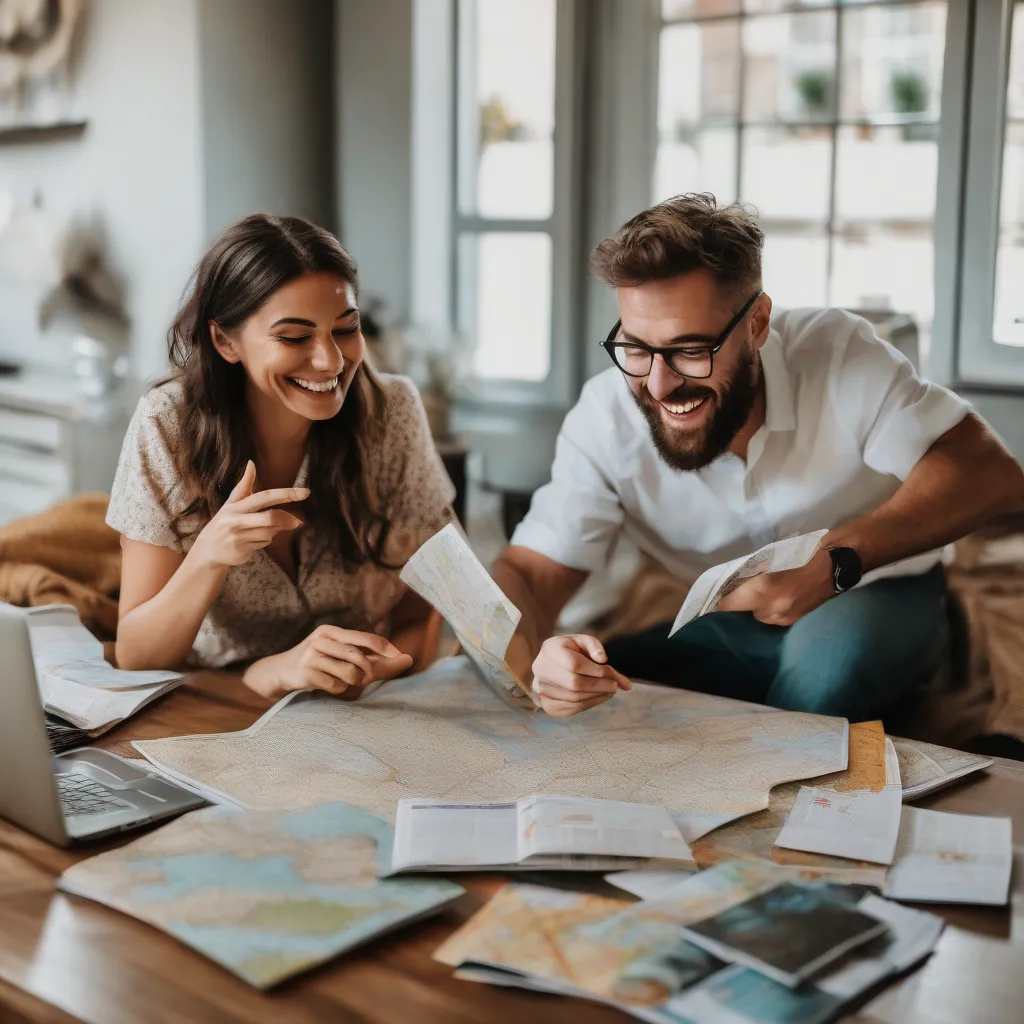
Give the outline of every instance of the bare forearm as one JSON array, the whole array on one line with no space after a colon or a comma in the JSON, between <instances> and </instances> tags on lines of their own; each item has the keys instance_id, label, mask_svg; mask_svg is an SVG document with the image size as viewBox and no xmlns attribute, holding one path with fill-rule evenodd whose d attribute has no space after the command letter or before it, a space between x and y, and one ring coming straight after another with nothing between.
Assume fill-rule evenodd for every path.
<instances>
[{"instance_id":1,"label":"bare forearm","mask_svg":"<svg viewBox=\"0 0 1024 1024\"><path fill-rule=\"evenodd\" d=\"M827 534L822 545L828 547L848 546L859 552L865 572L936 548L958 539L996 517L1024 507L1024 473L1018 463L980 421L964 422L965 429L955 428L928 451L894 495L875 510Z\"/></svg>"},{"instance_id":2,"label":"bare forearm","mask_svg":"<svg viewBox=\"0 0 1024 1024\"><path fill-rule=\"evenodd\" d=\"M227 566L210 566L192 558L190 553L159 592L124 615L117 626L116 658L119 666L125 669L170 668L181 664L191 650L202 622L221 589L227 572Z\"/></svg>"},{"instance_id":3,"label":"bare forearm","mask_svg":"<svg viewBox=\"0 0 1024 1024\"><path fill-rule=\"evenodd\" d=\"M503 592L521 612L521 619L506 655L507 662L519 679L528 684L532 677L532 665L542 645L554 632L560 612L586 579L586 573L568 568L527 549L510 547L501 554L492 569L493 578Z\"/></svg>"}]
</instances>

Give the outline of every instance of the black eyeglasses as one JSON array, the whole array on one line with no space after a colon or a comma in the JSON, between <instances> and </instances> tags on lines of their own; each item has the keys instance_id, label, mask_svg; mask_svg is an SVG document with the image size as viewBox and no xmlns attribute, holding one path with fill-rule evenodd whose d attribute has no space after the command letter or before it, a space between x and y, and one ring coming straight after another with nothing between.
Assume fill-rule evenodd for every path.
<instances>
[{"instance_id":1,"label":"black eyeglasses","mask_svg":"<svg viewBox=\"0 0 1024 1024\"><path fill-rule=\"evenodd\" d=\"M710 377L713 371L713 358L763 293L759 291L752 295L719 335L713 338L692 337L682 344L665 347L654 347L638 341L615 341L621 327L621 320L617 321L606 340L601 343L619 369L628 376L640 378L649 376L655 355L660 355L672 371L679 376L694 379L702 379Z\"/></svg>"}]
</instances>

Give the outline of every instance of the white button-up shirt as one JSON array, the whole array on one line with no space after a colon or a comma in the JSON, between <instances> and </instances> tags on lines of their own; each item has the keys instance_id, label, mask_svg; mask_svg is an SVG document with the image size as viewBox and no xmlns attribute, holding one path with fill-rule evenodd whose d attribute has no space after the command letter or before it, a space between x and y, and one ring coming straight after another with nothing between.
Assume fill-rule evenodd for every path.
<instances>
[{"instance_id":1,"label":"white button-up shirt","mask_svg":"<svg viewBox=\"0 0 1024 1024\"><path fill-rule=\"evenodd\" d=\"M658 456L647 424L619 370L613 367L590 380L560 429L551 481L535 494L530 511L510 543L530 548L568 567L592 572L604 567L620 531L688 584L709 567L748 553L773 540L839 526L879 506L893 494L934 441L964 418L972 407L954 393L920 378L910 362L875 334L868 321L838 309L800 309L777 314L760 354L766 393L766 421L749 442L746 462L729 451L700 471L673 470ZM935 551L865 575L865 582L880 575L921 573L939 562L942 553Z\"/></svg>"}]
</instances>

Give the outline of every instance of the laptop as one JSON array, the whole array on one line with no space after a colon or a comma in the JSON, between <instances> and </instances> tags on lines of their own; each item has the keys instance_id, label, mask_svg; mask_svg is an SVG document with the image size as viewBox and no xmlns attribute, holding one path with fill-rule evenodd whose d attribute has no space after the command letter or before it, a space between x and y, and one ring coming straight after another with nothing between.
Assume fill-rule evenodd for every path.
<instances>
[{"instance_id":1,"label":"laptop","mask_svg":"<svg viewBox=\"0 0 1024 1024\"><path fill-rule=\"evenodd\" d=\"M56 756L51 752L30 643L27 611L0 604L0 816L31 832L60 846L132 829L175 816L203 805L207 801L107 751L85 747L69 750Z\"/></svg>"}]
</instances>

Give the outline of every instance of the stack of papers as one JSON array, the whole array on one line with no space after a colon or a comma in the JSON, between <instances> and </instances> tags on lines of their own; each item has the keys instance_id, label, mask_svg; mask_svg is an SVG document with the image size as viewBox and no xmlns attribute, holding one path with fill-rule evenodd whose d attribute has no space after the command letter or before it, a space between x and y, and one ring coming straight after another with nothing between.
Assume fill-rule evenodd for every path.
<instances>
[{"instance_id":1,"label":"stack of papers","mask_svg":"<svg viewBox=\"0 0 1024 1024\"><path fill-rule=\"evenodd\" d=\"M800 887L829 894L866 919L867 929L880 935L816 978L793 989L745 966L725 964L681 936L681 927L723 912L798 877L794 869L761 863L733 861L694 875L674 889L670 898L628 904L593 895L518 885L508 885L435 952L435 958L456 968L458 978L587 998L613 1005L637 1018L657 1024L744 1024L787 1021L815 1024L834 1019L844 1006L878 983L907 969L932 952L943 928L942 919L857 890L828 885Z\"/></svg>"},{"instance_id":2,"label":"stack of papers","mask_svg":"<svg viewBox=\"0 0 1024 1024\"><path fill-rule=\"evenodd\" d=\"M501 695L514 704L531 709L536 706L530 694L505 662L507 650L522 614L503 593L479 561L458 529L450 523L420 547L407 562L400 575L401 580L437 610L451 626L464 650L487 682Z\"/></svg>"},{"instance_id":3,"label":"stack of papers","mask_svg":"<svg viewBox=\"0 0 1024 1024\"><path fill-rule=\"evenodd\" d=\"M714 916L683 928L683 935L721 960L747 965L791 989L820 972L853 949L888 933L888 926L856 908L857 890L837 886L785 883Z\"/></svg>"},{"instance_id":4,"label":"stack of papers","mask_svg":"<svg viewBox=\"0 0 1024 1024\"><path fill-rule=\"evenodd\" d=\"M123 671L116 669L103 659L103 645L83 625L73 606L55 605L30 609L28 616L29 632L38 683L45 711L60 718L93 737L107 730L180 683L181 673L170 671Z\"/></svg>"},{"instance_id":5,"label":"stack of papers","mask_svg":"<svg viewBox=\"0 0 1024 1024\"><path fill-rule=\"evenodd\" d=\"M719 601L746 580L766 572L779 571L798 568L806 564L816 552L820 541L827 531L822 530L816 532L768 544L754 553L708 569L693 584L670 630L670 636L687 623L716 609Z\"/></svg>"},{"instance_id":6,"label":"stack of papers","mask_svg":"<svg viewBox=\"0 0 1024 1024\"><path fill-rule=\"evenodd\" d=\"M917 902L959 903L1002 905L1008 903L1013 857L1011 819L960 814L907 807L903 814L895 860L888 874L884 893L888 898Z\"/></svg>"},{"instance_id":7,"label":"stack of papers","mask_svg":"<svg viewBox=\"0 0 1024 1024\"><path fill-rule=\"evenodd\" d=\"M836 1019L847 1005L876 985L907 970L930 954L938 941L944 926L942 919L927 913L910 909L873 895L861 898L856 908L888 927L889 936L855 952L848 961L813 982L796 989L790 989L751 969L733 966L712 975L704 981L676 995L652 1014L642 1014L642 1019L658 1024L777 1024L784 1022L819 1024Z\"/></svg>"},{"instance_id":8,"label":"stack of papers","mask_svg":"<svg viewBox=\"0 0 1024 1024\"><path fill-rule=\"evenodd\" d=\"M464 892L460 886L440 879L380 879L377 872L390 861L391 829L384 821L342 802L291 812L254 812L222 807L205 808L178 819L122 847L78 863L66 871L58 883L61 890L101 902L160 928L253 985L264 989L396 927L437 912Z\"/></svg>"},{"instance_id":9,"label":"stack of papers","mask_svg":"<svg viewBox=\"0 0 1024 1024\"><path fill-rule=\"evenodd\" d=\"M464 804L432 799L403 799L398 802L392 873L407 871L458 871L479 869L604 870L622 866L621 858L657 858L686 862L692 861L690 850L665 807L614 801L552 796L533 796L510 802Z\"/></svg>"}]
</instances>

